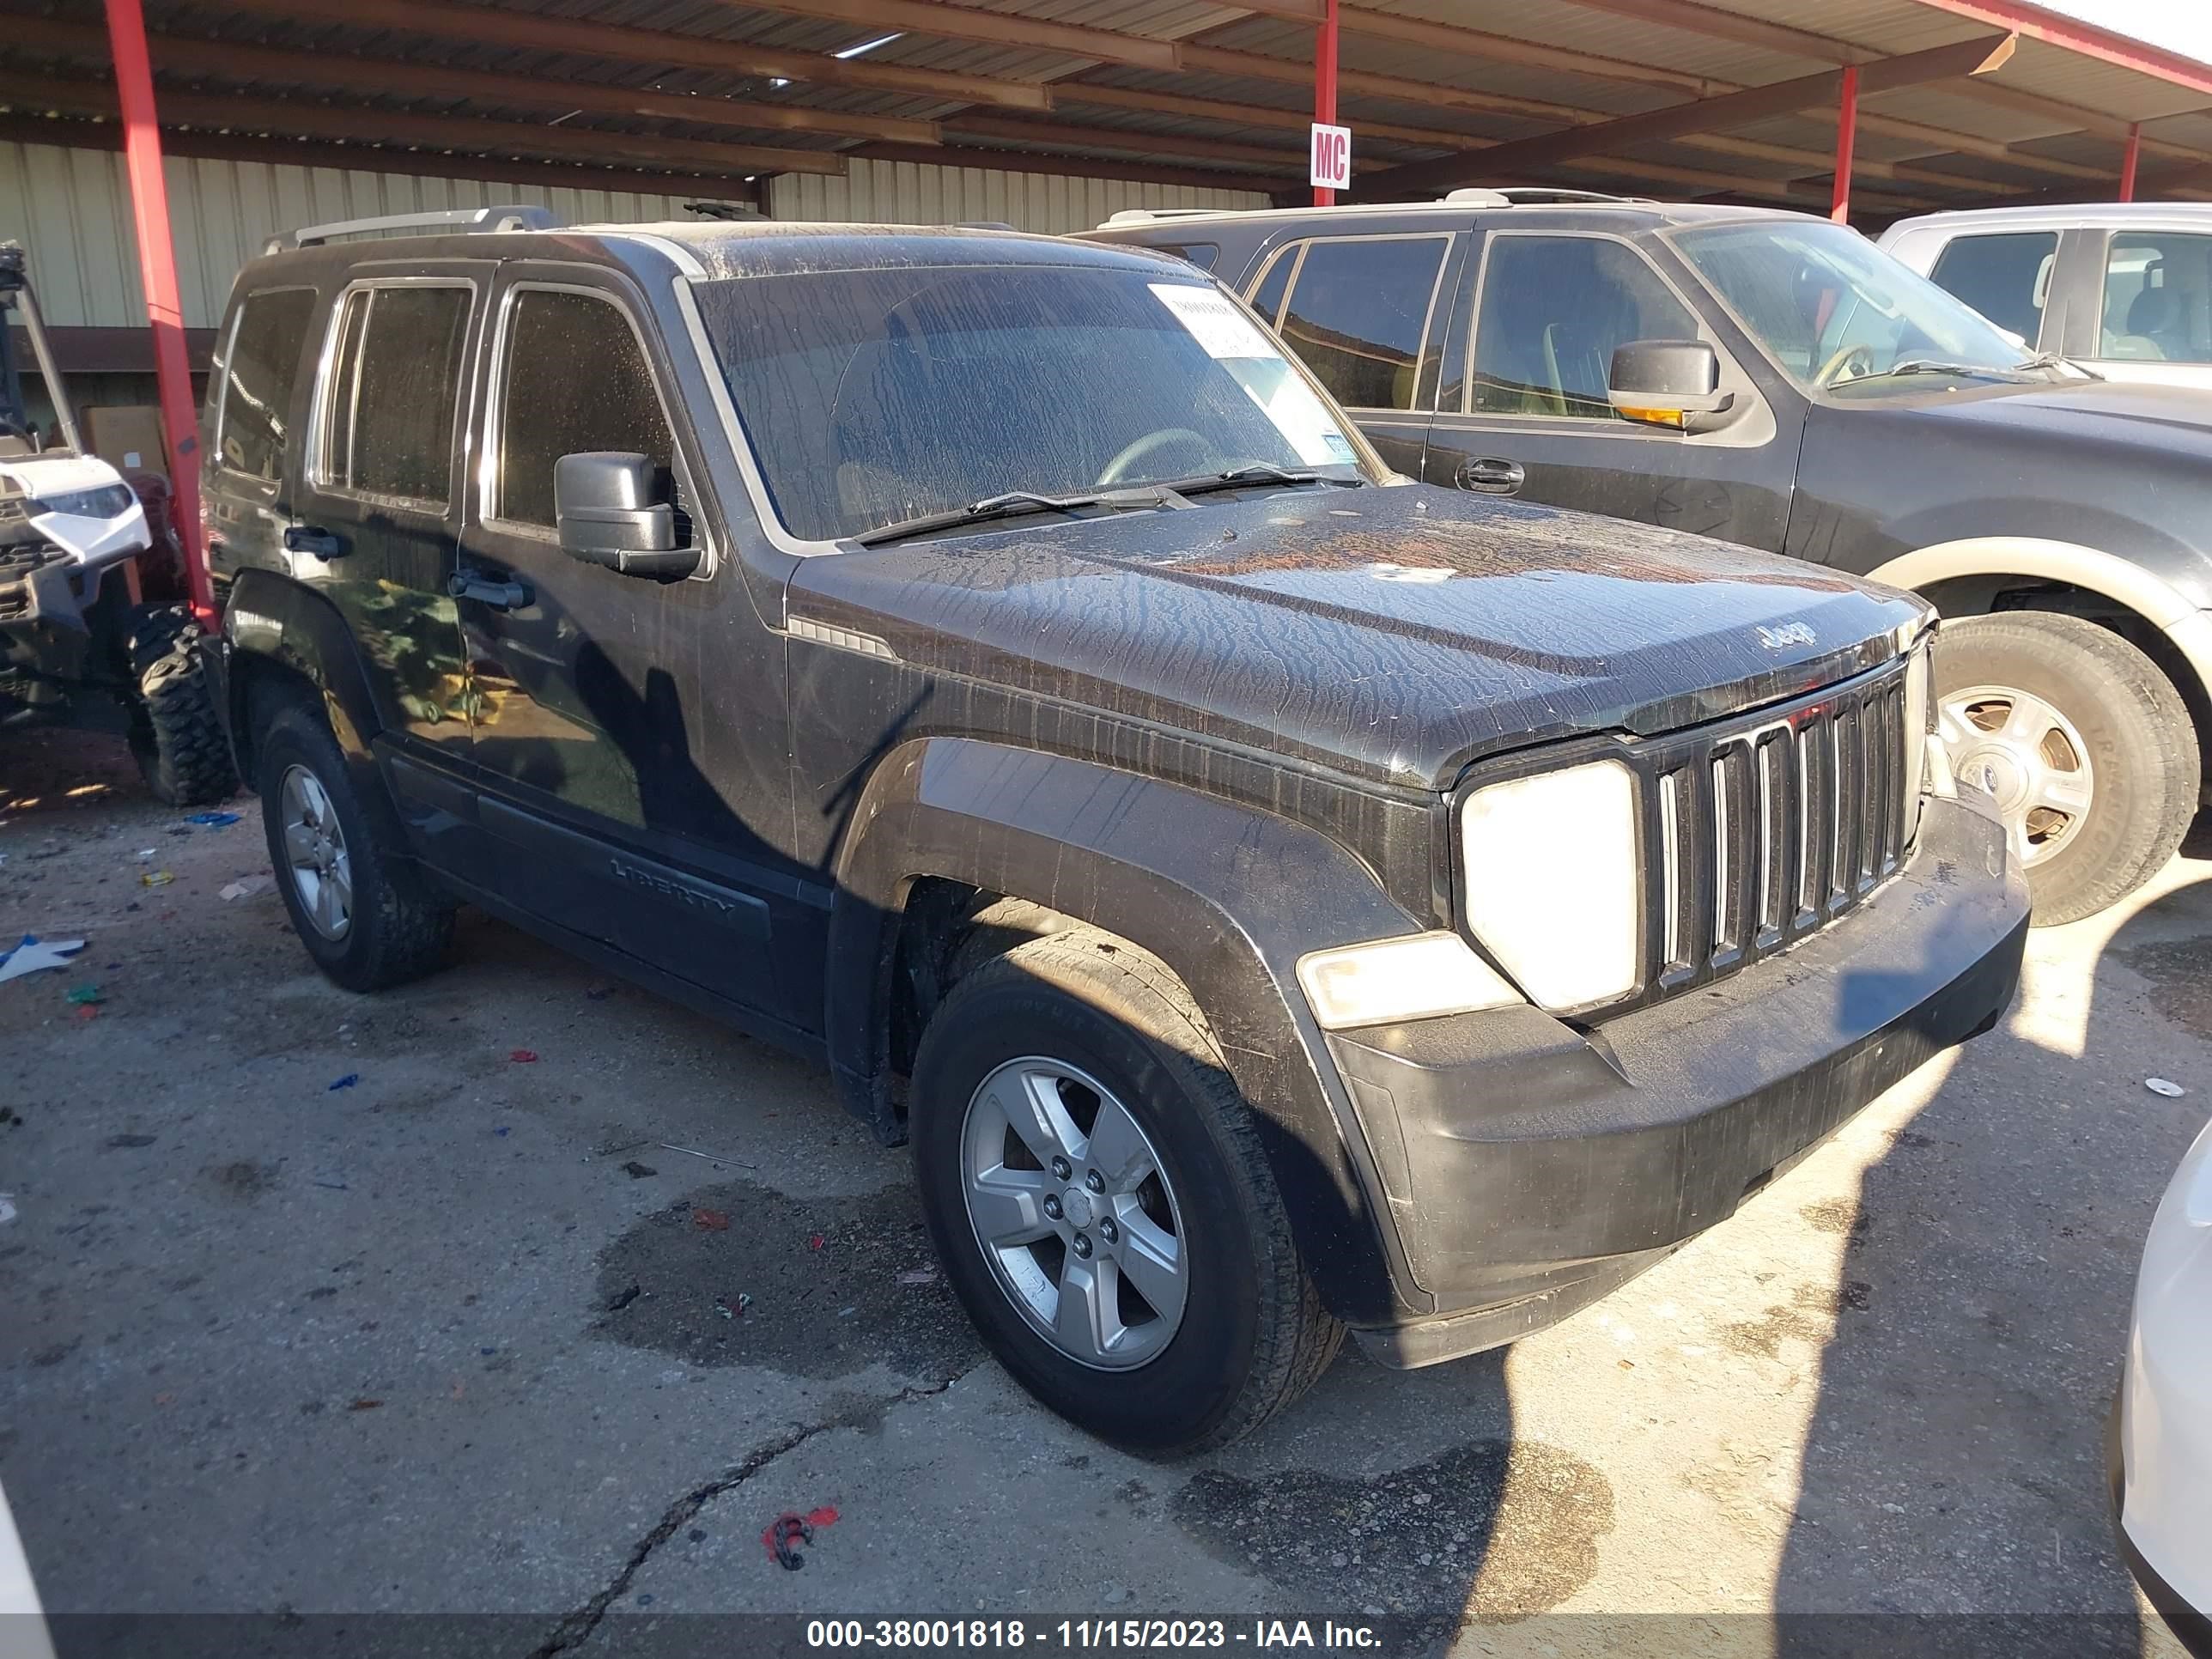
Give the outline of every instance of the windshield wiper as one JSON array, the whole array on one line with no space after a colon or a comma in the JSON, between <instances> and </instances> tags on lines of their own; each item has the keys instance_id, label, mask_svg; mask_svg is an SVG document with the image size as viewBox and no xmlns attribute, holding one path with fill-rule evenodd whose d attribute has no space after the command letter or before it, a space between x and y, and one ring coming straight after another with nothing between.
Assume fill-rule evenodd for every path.
<instances>
[{"instance_id":1,"label":"windshield wiper","mask_svg":"<svg viewBox=\"0 0 2212 1659\"><path fill-rule=\"evenodd\" d=\"M2106 377L2084 364L2054 352L2042 352L2017 366L2022 371L2047 370L2062 379L2069 374L2093 380L2103 380Z\"/></svg>"},{"instance_id":2,"label":"windshield wiper","mask_svg":"<svg viewBox=\"0 0 2212 1659\"><path fill-rule=\"evenodd\" d=\"M1295 487L1322 483L1340 488L1359 488L1365 480L1328 477L1317 471L1288 469L1263 461L1241 465L1220 472L1167 481L1163 486L1182 495L1200 495L1219 490L1269 484Z\"/></svg>"},{"instance_id":3,"label":"windshield wiper","mask_svg":"<svg viewBox=\"0 0 2212 1659\"><path fill-rule=\"evenodd\" d=\"M1911 358L1900 362L1886 369L1856 377L1850 384L1885 378L1923 374L1948 374L1970 378L1982 378L2023 383L2032 377L2024 371L2032 366L2025 364L2012 368L1960 363L1929 358Z\"/></svg>"},{"instance_id":4,"label":"windshield wiper","mask_svg":"<svg viewBox=\"0 0 2212 1659\"><path fill-rule=\"evenodd\" d=\"M869 546L948 528L1052 511L1079 518L1082 508L1102 506L1118 511L1176 506L1179 492L1167 485L1148 485L1137 488L1058 496L1023 490L1008 491L961 507L915 516L882 526L851 538L860 545Z\"/></svg>"}]
</instances>

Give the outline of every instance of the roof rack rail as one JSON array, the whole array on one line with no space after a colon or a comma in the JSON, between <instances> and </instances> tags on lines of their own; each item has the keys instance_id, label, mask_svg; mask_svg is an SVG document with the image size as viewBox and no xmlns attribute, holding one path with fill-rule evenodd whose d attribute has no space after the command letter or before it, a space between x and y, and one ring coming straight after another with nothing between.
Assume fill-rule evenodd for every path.
<instances>
[{"instance_id":1,"label":"roof rack rail","mask_svg":"<svg viewBox=\"0 0 2212 1659\"><path fill-rule=\"evenodd\" d=\"M446 228L465 234L558 228L565 222L546 208L520 204L502 204L476 208L421 212L337 222L302 228L270 238L264 247L264 255L325 244L338 237Z\"/></svg>"},{"instance_id":2,"label":"roof rack rail","mask_svg":"<svg viewBox=\"0 0 2212 1659\"><path fill-rule=\"evenodd\" d=\"M1509 185L1489 187L1468 187L1451 191L1443 198L1448 204L1494 206L1516 204L1637 204L1650 203L1653 198L1551 185Z\"/></svg>"},{"instance_id":3,"label":"roof rack rail","mask_svg":"<svg viewBox=\"0 0 2212 1659\"><path fill-rule=\"evenodd\" d=\"M1100 228L1116 225L1141 223L1182 218L1221 216L1236 210L1173 208L1170 209L1134 209L1118 210L1110 215Z\"/></svg>"}]
</instances>

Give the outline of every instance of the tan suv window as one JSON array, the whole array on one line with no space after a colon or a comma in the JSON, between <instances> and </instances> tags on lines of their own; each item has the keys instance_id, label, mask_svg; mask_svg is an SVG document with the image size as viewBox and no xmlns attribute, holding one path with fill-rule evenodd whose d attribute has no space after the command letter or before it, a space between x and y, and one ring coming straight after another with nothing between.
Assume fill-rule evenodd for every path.
<instances>
[{"instance_id":1,"label":"tan suv window","mask_svg":"<svg viewBox=\"0 0 2212 1659\"><path fill-rule=\"evenodd\" d=\"M1953 239L1935 264L1929 279L1994 322L2033 345L2039 340L2058 241L2056 231L1962 235Z\"/></svg>"},{"instance_id":2,"label":"tan suv window","mask_svg":"<svg viewBox=\"0 0 2212 1659\"><path fill-rule=\"evenodd\" d=\"M2212 362L2212 236L2177 233L2148 232L2114 234L2106 259L2100 356L2110 359L2193 363Z\"/></svg>"}]
</instances>

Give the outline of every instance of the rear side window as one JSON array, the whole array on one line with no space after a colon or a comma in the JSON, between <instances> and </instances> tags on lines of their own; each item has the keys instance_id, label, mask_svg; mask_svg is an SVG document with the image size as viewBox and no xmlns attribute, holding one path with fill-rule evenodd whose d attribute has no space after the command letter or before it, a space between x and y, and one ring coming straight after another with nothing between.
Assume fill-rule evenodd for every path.
<instances>
[{"instance_id":1,"label":"rear side window","mask_svg":"<svg viewBox=\"0 0 2212 1659\"><path fill-rule=\"evenodd\" d=\"M325 486L442 507L451 500L452 445L472 291L465 286L408 284L357 290L347 298L325 406L324 435L317 479Z\"/></svg>"},{"instance_id":2,"label":"rear side window","mask_svg":"<svg viewBox=\"0 0 2212 1659\"><path fill-rule=\"evenodd\" d=\"M222 376L216 451L220 465L231 471L268 483L281 480L284 473L292 402L300 359L317 297L312 289L272 290L249 295L240 306Z\"/></svg>"},{"instance_id":3,"label":"rear side window","mask_svg":"<svg viewBox=\"0 0 2212 1659\"><path fill-rule=\"evenodd\" d=\"M674 446L647 360L626 315L611 301L576 292L525 289L517 292L508 313L498 430L500 453L495 517L511 522L550 527L556 524L552 471L561 456L584 451L622 451L645 453L668 485ZM588 380L589 396L578 396L579 379Z\"/></svg>"},{"instance_id":4,"label":"rear side window","mask_svg":"<svg viewBox=\"0 0 2212 1659\"><path fill-rule=\"evenodd\" d=\"M1410 410L1413 403L1427 319L1449 239L1442 235L1310 241L1295 273L1279 330L1340 402L1352 408Z\"/></svg>"},{"instance_id":5,"label":"rear side window","mask_svg":"<svg viewBox=\"0 0 2212 1659\"><path fill-rule=\"evenodd\" d=\"M2191 363L2212 362L2212 236L2152 231L2113 234L2107 252L2100 357Z\"/></svg>"},{"instance_id":6,"label":"rear side window","mask_svg":"<svg viewBox=\"0 0 2212 1659\"><path fill-rule=\"evenodd\" d=\"M1601 238L1493 234L1490 239L1475 325L1470 406L1474 412L1622 421L1607 398L1612 355L1622 344L1646 339L1694 340L1703 336L1697 320L1643 258L1626 245Z\"/></svg>"},{"instance_id":7,"label":"rear side window","mask_svg":"<svg viewBox=\"0 0 2212 1659\"><path fill-rule=\"evenodd\" d=\"M1931 280L1991 321L2034 345L2039 337L2057 245L2055 231L1959 236L1947 245L1930 273Z\"/></svg>"}]
</instances>

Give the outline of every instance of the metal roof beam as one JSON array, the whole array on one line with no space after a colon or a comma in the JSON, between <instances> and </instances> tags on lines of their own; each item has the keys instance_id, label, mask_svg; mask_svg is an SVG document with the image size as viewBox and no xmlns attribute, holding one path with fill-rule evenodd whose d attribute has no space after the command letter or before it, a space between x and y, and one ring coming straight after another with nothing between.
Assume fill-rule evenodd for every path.
<instances>
[{"instance_id":1,"label":"metal roof beam","mask_svg":"<svg viewBox=\"0 0 2212 1659\"><path fill-rule=\"evenodd\" d=\"M1115 30L1038 20L936 0L716 0L738 9L760 10L847 23L870 33L897 33L1029 48L1139 68L1172 70L1180 68L1176 43Z\"/></svg>"},{"instance_id":2,"label":"metal roof beam","mask_svg":"<svg viewBox=\"0 0 2212 1659\"><path fill-rule=\"evenodd\" d=\"M1075 178L1101 177L1212 190L1242 190L1270 196L1285 189L1282 177L1212 172L1112 160L952 146L936 149L888 143L867 143L842 154L865 159L943 167L961 167Z\"/></svg>"},{"instance_id":3,"label":"metal roof beam","mask_svg":"<svg viewBox=\"0 0 2212 1659\"><path fill-rule=\"evenodd\" d=\"M1247 127L1269 127L1306 134L1311 120L1310 108L1289 109L1191 98L1179 94L1101 85L1085 81L1071 80L1054 82L1056 105L1064 112L1068 104L1084 104L1230 123ZM1480 135L1440 131L1362 119L1357 124L1359 137L1437 149L1456 149L1483 142ZM1176 142L1176 135L1156 135L1164 144Z\"/></svg>"},{"instance_id":4,"label":"metal roof beam","mask_svg":"<svg viewBox=\"0 0 2212 1659\"><path fill-rule=\"evenodd\" d=\"M337 140L358 143L448 147L684 169L707 175L743 176L778 171L842 174L847 170L841 153L732 144L581 128L302 104L283 100L170 93L161 98L161 118L166 123ZM112 116L118 106L112 84L0 72L0 100L17 106Z\"/></svg>"},{"instance_id":5,"label":"metal roof beam","mask_svg":"<svg viewBox=\"0 0 2212 1659\"><path fill-rule=\"evenodd\" d=\"M842 60L825 54L785 51L718 38L588 21L489 6L437 3L424 0L216 0L226 9L267 15L289 22L307 20L354 27L383 28L508 48L571 54L671 68L709 69L744 76L1036 110L1051 107L1051 92L1042 84L913 68L865 59Z\"/></svg>"},{"instance_id":6,"label":"metal roof beam","mask_svg":"<svg viewBox=\"0 0 2212 1659\"><path fill-rule=\"evenodd\" d=\"M1344 33L1519 65L1564 71L1602 80L1665 88L1702 98L1738 89L1733 84L1690 72L1622 60L1412 16L1346 5L1340 9L1340 27Z\"/></svg>"},{"instance_id":7,"label":"metal roof beam","mask_svg":"<svg viewBox=\"0 0 2212 1659\"><path fill-rule=\"evenodd\" d=\"M360 146L181 129L164 131L164 150L170 155L313 168L357 170L372 159L375 172L556 188L674 195L710 193L755 201L758 189L724 176L648 172L471 155L390 149L366 151ZM0 141L106 151L121 149L121 131L114 122L0 114ZM143 328L128 331L143 337Z\"/></svg>"},{"instance_id":8,"label":"metal roof beam","mask_svg":"<svg viewBox=\"0 0 2212 1659\"><path fill-rule=\"evenodd\" d=\"M2096 61L2134 71L2212 99L2212 66L2087 21L2061 15L2017 0L1918 0L1924 6L1991 27L2002 28Z\"/></svg>"},{"instance_id":9,"label":"metal roof beam","mask_svg":"<svg viewBox=\"0 0 2212 1659\"><path fill-rule=\"evenodd\" d=\"M1589 9L1812 60L1838 64L1858 61L1872 54L1849 43L1810 31L1749 16L1694 0L1573 0L1573 3Z\"/></svg>"},{"instance_id":10,"label":"metal roof beam","mask_svg":"<svg viewBox=\"0 0 2212 1659\"><path fill-rule=\"evenodd\" d=\"M1510 167L1549 165L1578 156L1613 153L1649 143L1730 129L1836 101L1842 70L1833 70L1723 96L1509 143L1484 153L1486 166L1501 162ZM2015 38L2008 35L1984 38L1876 61L1859 68L1860 90L1864 95L1993 70L2010 58ZM1468 181L1455 157L1397 167L1373 178L1376 187L1385 191L1447 188Z\"/></svg>"},{"instance_id":11,"label":"metal roof beam","mask_svg":"<svg viewBox=\"0 0 2212 1659\"><path fill-rule=\"evenodd\" d=\"M1155 156L1166 153L1199 161L1218 161L1273 169L1304 178L1310 160L1305 148L1275 148L1213 138L1036 121L1020 118L963 113L946 117L943 124L945 140L952 144L964 143L972 137L996 141L1117 150ZM1373 161L1364 164L1371 170L1390 165L1387 161Z\"/></svg>"},{"instance_id":12,"label":"metal roof beam","mask_svg":"<svg viewBox=\"0 0 2212 1659\"><path fill-rule=\"evenodd\" d=\"M450 95L490 104L532 106L616 116L673 119L697 124L927 143L940 141L934 122L815 110L799 106L671 94L572 79L552 79L457 69L436 63L359 58L340 53L282 50L159 34L151 40L155 66L158 70L410 97ZM10 45L106 63L108 51L105 30L43 17L10 15L6 24Z\"/></svg>"}]
</instances>

